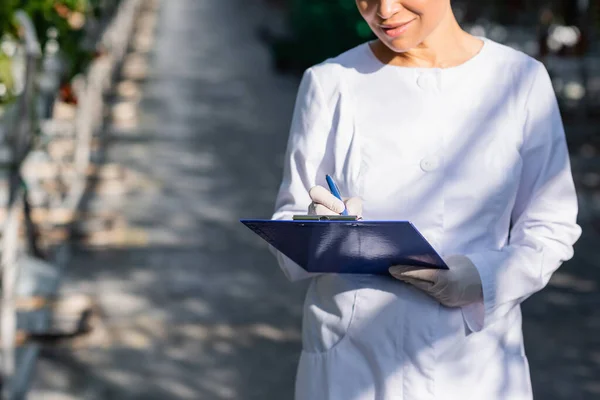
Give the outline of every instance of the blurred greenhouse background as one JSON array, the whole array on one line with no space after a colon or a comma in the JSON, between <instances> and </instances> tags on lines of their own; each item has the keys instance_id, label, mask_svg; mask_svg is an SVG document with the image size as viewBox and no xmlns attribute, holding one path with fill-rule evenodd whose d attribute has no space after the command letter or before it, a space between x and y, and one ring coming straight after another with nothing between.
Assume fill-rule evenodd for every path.
<instances>
[{"instance_id":1,"label":"blurred greenhouse background","mask_svg":"<svg viewBox=\"0 0 600 400\"><path fill-rule=\"evenodd\" d=\"M77 399L290 399L300 342L303 285L292 286L281 276L269 252L238 226L239 217L269 217L279 182L288 129L300 74L309 67L374 37L357 12L354 0L0 0L0 399L68 400ZM536 396L544 400L600 398L600 316L598 312L600 216L600 0L451 0L463 28L525 52L543 61L551 74L565 122L584 233L574 257L552 280L548 289L526 302L524 326Z\"/></svg>"},{"instance_id":2,"label":"blurred greenhouse background","mask_svg":"<svg viewBox=\"0 0 600 400\"><path fill-rule=\"evenodd\" d=\"M454 0L452 4L456 15L462 26L474 35L483 36L517 49L545 61L554 79L556 90L566 111L576 109L580 115L582 104L588 113L597 113L600 105L600 2L593 0L484 0L480 1ZM269 23L262 27L262 36L271 45L275 66L282 71L301 71L325 59L373 38L372 32L357 12L354 0L268 0L273 12L269 17ZM271 19L274 14L283 23L273 24Z\"/></svg>"}]
</instances>

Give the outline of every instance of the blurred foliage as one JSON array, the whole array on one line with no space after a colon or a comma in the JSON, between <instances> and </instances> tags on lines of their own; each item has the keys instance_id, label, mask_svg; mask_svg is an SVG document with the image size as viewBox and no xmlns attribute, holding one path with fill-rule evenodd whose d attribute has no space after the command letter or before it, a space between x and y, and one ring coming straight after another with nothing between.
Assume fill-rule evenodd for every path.
<instances>
[{"instance_id":1,"label":"blurred foliage","mask_svg":"<svg viewBox=\"0 0 600 400\"><path fill-rule=\"evenodd\" d=\"M81 71L91 58L91 51L80 46L84 33L83 27L85 22L87 9L89 6L89 0L62 0L58 1L48 0L12 0L16 3L16 9L23 9L30 17L36 29L40 43L43 49L51 34L53 27L56 31L56 39L64 55L65 54L69 64L69 73L66 77L67 80L73 75Z\"/></svg>"},{"instance_id":2,"label":"blurred foliage","mask_svg":"<svg viewBox=\"0 0 600 400\"><path fill-rule=\"evenodd\" d=\"M42 50L45 51L47 42L51 40L56 42L60 51L61 58L66 65L65 73L61 78L61 83L69 82L74 76L82 72L94 57L96 52L92 42L86 39L87 32L85 27L93 20L101 16L101 12L117 5L120 0L2 0L0 7L0 41L5 43L18 37L18 26L14 17L16 10L23 10L31 19L35 28ZM3 96L0 90L0 104L9 100L12 86L12 74L10 54L6 53L0 45L0 89L3 87L8 89L8 93Z\"/></svg>"},{"instance_id":3,"label":"blurred foliage","mask_svg":"<svg viewBox=\"0 0 600 400\"><path fill-rule=\"evenodd\" d=\"M333 55L341 53L373 37L372 33L369 27L360 15L353 0L291 0L290 9L290 20L293 37L275 42L274 47L275 57L280 67L287 68L287 60L292 60L300 68L315 64Z\"/></svg>"},{"instance_id":4,"label":"blurred foliage","mask_svg":"<svg viewBox=\"0 0 600 400\"><path fill-rule=\"evenodd\" d=\"M12 73L11 62L9 56L5 54L1 49L0 52L0 104L8 102L12 100L13 96L14 78Z\"/></svg>"}]
</instances>

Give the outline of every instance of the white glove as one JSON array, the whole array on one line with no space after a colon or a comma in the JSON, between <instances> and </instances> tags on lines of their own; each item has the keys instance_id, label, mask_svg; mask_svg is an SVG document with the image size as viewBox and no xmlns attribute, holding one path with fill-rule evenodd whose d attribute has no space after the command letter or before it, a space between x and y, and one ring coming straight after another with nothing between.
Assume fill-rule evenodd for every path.
<instances>
[{"instance_id":1,"label":"white glove","mask_svg":"<svg viewBox=\"0 0 600 400\"><path fill-rule=\"evenodd\" d=\"M358 197L353 197L342 201L337 198L327 189L321 186L315 186L310 189L309 194L312 201L308 208L308 215L340 215L346 208L348 215L362 217L362 199Z\"/></svg>"},{"instance_id":2,"label":"white glove","mask_svg":"<svg viewBox=\"0 0 600 400\"><path fill-rule=\"evenodd\" d=\"M390 267L389 272L395 278L410 284L422 290L437 300L443 305L449 307L460 307L483 300L482 285L479 274L475 266L468 257L460 255L453 255L444 260L448 266L450 270L430 269L403 265Z\"/></svg>"}]
</instances>

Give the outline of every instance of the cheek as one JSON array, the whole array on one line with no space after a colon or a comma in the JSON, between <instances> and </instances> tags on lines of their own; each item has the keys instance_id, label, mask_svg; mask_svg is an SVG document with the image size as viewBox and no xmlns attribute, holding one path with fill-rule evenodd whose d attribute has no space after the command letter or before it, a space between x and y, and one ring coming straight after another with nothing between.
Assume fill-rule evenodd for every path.
<instances>
[{"instance_id":1,"label":"cheek","mask_svg":"<svg viewBox=\"0 0 600 400\"><path fill-rule=\"evenodd\" d=\"M418 23L412 33L411 37L413 41L420 42L430 35L440 24L446 15L447 10L450 9L450 0L406 0L403 4L406 9L418 16Z\"/></svg>"},{"instance_id":2,"label":"cheek","mask_svg":"<svg viewBox=\"0 0 600 400\"><path fill-rule=\"evenodd\" d=\"M420 14L424 25L428 28L436 27L440 22L443 18L445 14L450 7L449 0L419 0L414 2L414 8L416 13ZM407 3L407 7L409 6Z\"/></svg>"},{"instance_id":3,"label":"cheek","mask_svg":"<svg viewBox=\"0 0 600 400\"><path fill-rule=\"evenodd\" d=\"M356 3L358 9L363 18L370 24L374 21L377 13L378 1L368 0L357 0Z\"/></svg>"}]
</instances>

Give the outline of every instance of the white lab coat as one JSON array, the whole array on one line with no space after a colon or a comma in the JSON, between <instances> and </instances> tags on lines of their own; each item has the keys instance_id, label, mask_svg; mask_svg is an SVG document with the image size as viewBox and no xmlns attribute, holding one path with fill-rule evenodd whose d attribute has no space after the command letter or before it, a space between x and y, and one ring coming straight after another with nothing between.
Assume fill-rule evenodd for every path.
<instances>
[{"instance_id":1,"label":"white lab coat","mask_svg":"<svg viewBox=\"0 0 600 400\"><path fill-rule=\"evenodd\" d=\"M303 349L299 363L296 387L296 400L453 400L532 399L528 362L523 347L520 303L544 287L560 263L573 257L573 245L582 232L576 222L577 204L562 123L549 76L541 62L487 39L479 54L461 66L442 70L386 66L377 60L366 43L306 71L300 86L285 161L285 169L273 219L287 219L306 212L310 201L307 191L316 184L324 185L327 172L335 178L344 196L362 196L365 220L411 220L441 255L464 254L477 266L483 285L483 302L460 308L447 308L408 284L387 277L347 275L311 275L277 251L278 262L291 280L312 278L305 300L303 323Z\"/></svg>"}]
</instances>

